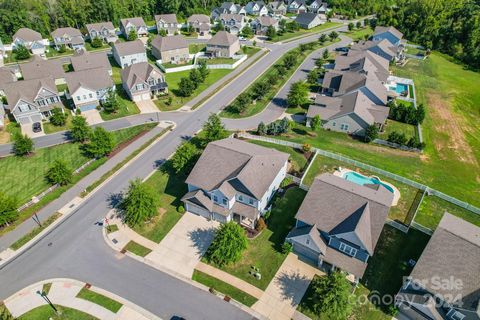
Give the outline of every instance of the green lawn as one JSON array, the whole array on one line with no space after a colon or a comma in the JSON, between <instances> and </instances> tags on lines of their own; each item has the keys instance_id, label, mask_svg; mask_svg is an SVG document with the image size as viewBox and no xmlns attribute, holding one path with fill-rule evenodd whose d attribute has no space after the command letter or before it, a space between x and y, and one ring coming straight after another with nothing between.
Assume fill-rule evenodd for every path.
<instances>
[{"instance_id":1,"label":"green lawn","mask_svg":"<svg viewBox=\"0 0 480 320\"><path fill-rule=\"evenodd\" d=\"M389 119L387 119L384 131L379 134L379 138L386 140L387 140L389 134L392 132L402 133L405 134L406 138L409 139L416 136L417 129L414 125L408 124L393 120Z\"/></svg>"},{"instance_id":2,"label":"green lawn","mask_svg":"<svg viewBox=\"0 0 480 320\"><path fill-rule=\"evenodd\" d=\"M145 183L149 185L158 192L159 201L160 205L158 209L159 214L149 222L134 227L133 230L143 236L155 242L159 243L177 222L182 216L176 209L182 204L180 199L187 191L187 187L185 183L186 176L182 174L176 174L169 168L168 164L164 165L149 178Z\"/></svg>"},{"instance_id":3,"label":"green lawn","mask_svg":"<svg viewBox=\"0 0 480 320\"><path fill-rule=\"evenodd\" d=\"M57 50L56 50L54 46L50 46L52 47L46 48L48 50L45 54L47 58L51 58L65 56L73 55L74 54L74 50L68 49L64 52L62 53Z\"/></svg>"},{"instance_id":4,"label":"green lawn","mask_svg":"<svg viewBox=\"0 0 480 320\"><path fill-rule=\"evenodd\" d=\"M203 44L190 43L189 46L189 53L191 54L195 54L197 53L205 50L206 46L207 45Z\"/></svg>"},{"instance_id":5,"label":"green lawn","mask_svg":"<svg viewBox=\"0 0 480 320\"><path fill-rule=\"evenodd\" d=\"M234 287L229 284L215 278L198 270L194 270L192 277L192 279L200 283L201 283L210 288L214 288L217 291L229 296L235 300L249 307L253 305L258 299Z\"/></svg>"},{"instance_id":6,"label":"green lawn","mask_svg":"<svg viewBox=\"0 0 480 320\"><path fill-rule=\"evenodd\" d=\"M448 202L438 197L434 196L428 196L426 195L419 209L415 218L415 222L433 230L437 227L445 211L449 211L448 212L480 227L480 215L474 213L470 211L456 205Z\"/></svg>"},{"instance_id":7,"label":"green lawn","mask_svg":"<svg viewBox=\"0 0 480 320\"><path fill-rule=\"evenodd\" d=\"M81 311L61 306L55 305L56 309L60 311L61 315L60 316L56 315L53 309L48 305L44 305L31 310L18 318L18 320L44 320L48 319L55 320L96 320L97 318Z\"/></svg>"},{"instance_id":8,"label":"green lawn","mask_svg":"<svg viewBox=\"0 0 480 320\"><path fill-rule=\"evenodd\" d=\"M281 252L281 247L288 232L294 227L295 221L294 217L305 196L306 192L299 188L292 188L287 191L285 196L277 199L273 207L271 215L267 223L267 229L263 230L261 234L254 239L249 240L248 247L244 252L240 261L220 268L225 271L260 288L264 291L287 256ZM262 276L261 281L254 278L249 272L252 266L258 267Z\"/></svg>"},{"instance_id":9,"label":"green lawn","mask_svg":"<svg viewBox=\"0 0 480 320\"><path fill-rule=\"evenodd\" d=\"M42 122L43 129L46 134L49 134L62 131L68 130L72 127L71 126L72 117L69 110L65 110L65 114L67 115L66 122L64 126L56 126L49 122Z\"/></svg>"},{"instance_id":10,"label":"green lawn","mask_svg":"<svg viewBox=\"0 0 480 320\"><path fill-rule=\"evenodd\" d=\"M288 153L290 156L289 160L291 165L290 172L295 173L300 173L306 169L308 161L305 157L305 155L302 150L291 148L293 147L284 146L276 144L261 141L253 140L249 140L249 142L259 145L267 147L276 149L282 152Z\"/></svg>"},{"instance_id":11,"label":"green lawn","mask_svg":"<svg viewBox=\"0 0 480 320\"><path fill-rule=\"evenodd\" d=\"M363 27L359 29L355 29L351 31L345 32L342 33L349 37L354 41L364 40L366 35L371 36L369 35L373 34L373 29L372 31L371 27L367 26L368 27Z\"/></svg>"},{"instance_id":12,"label":"green lawn","mask_svg":"<svg viewBox=\"0 0 480 320\"><path fill-rule=\"evenodd\" d=\"M82 299L86 300L101 306L113 312L113 313L117 313L120 309L122 306L122 304L110 298L103 295L90 290L86 288L82 288L76 297Z\"/></svg>"},{"instance_id":13,"label":"green lawn","mask_svg":"<svg viewBox=\"0 0 480 320\"><path fill-rule=\"evenodd\" d=\"M127 94L121 85L116 84L116 88L117 96L119 104L119 109L113 113L109 113L103 110L100 111L100 114L103 120L106 121L123 117L140 113L140 110L134 102L130 100Z\"/></svg>"},{"instance_id":14,"label":"green lawn","mask_svg":"<svg viewBox=\"0 0 480 320\"><path fill-rule=\"evenodd\" d=\"M108 44L104 43L103 42L102 47L98 48L93 48L90 41L86 41L85 43L85 47L87 51L106 51L106 50L111 48Z\"/></svg>"},{"instance_id":15,"label":"green lawn","mask_svg":"<svg viewBox=\"0 0 480 320\"><path fill-rule=\"evenodd\" d=\"M326 29L331 28L342 25L341 23L331 22L327 22L323 24L318 26L311 29L301 29L297 31L293 32L286 32L282 35L280 35L271 40L272 42L276 42L283 41L296 37L302 36L303 35L307 35L311 33L315 33L320 32Z\"/></svg>"},{"instance_id":16,"label":"green lawn","mask_svg":"<svg viewBox=\"0 0 480 320\"><path fill-rule=\"evenodd\" d=\"M193 93L190 97L182 97L178 95L178 87L180 80L184 77L188 77L190 71L189 70L178 72L165 74L166 81L168 85L169 89L169 95L160 98L153 101L161 111L169 111L176 110L205 90L213 84L228 74L233 70L231 69L212 69L206 79ZM168 96L172 97L172 103L168 106Z\"/></svg>"},{"instance_id":17,"label":"green lawn","mask_svg":"<svg viewBox=\"0 0 480 320\"><path fill-rule=\"evenodd\" d=\"M210 59L205 59L207 64L210 65L222 64L226 64L230 65L238 61L232 58L208 58Z\"/></svg>"},{"instance_id":18,"label":"green lawn","mask_svg":"<svg viewBox=\"0 0 480 320\"><path fill-rule=\"evenodd\" d=\"M107 235L108 234L115 232L119 230L118 226L115 224L113 225L108 225L106 228Z\"/></svg>"},{"instance_id":19,"label":"green lawn","mask_svg":"<svg viewBox=\"0 0 480 320\"><path fill-rule=\"evenodd\" d=\"M11 249L16 250L17 250L25 244L36 236L61 216L61 214L57 212L53 215L49 217L46 221L43 222L41 226L38 226L15 242L10 246Z\"/></svg>"},{"instance_id":20,"label":"green lawn","mask_svg":"<svg viewBox=\"0 0 480 320\"><path fill-rule=\"evenodd\" d=\"M144 257L149 254L152 250L141 245L131 240L130 240L123 249L124 250L125 250L141 257Z\"/></svg>"},{"instance_id":21,"label":"green lawn","mask_svg":"<svg viewBox=\"0 0 480 320\"><path fill-rule=\"evenodd\" d=\"M250 57L257 53L257 52L261 50L259 47L245 46L243 48L242 46L242 51L240 51L244 54L247 54L248 57Z\"/></svg>"}]
</instances>

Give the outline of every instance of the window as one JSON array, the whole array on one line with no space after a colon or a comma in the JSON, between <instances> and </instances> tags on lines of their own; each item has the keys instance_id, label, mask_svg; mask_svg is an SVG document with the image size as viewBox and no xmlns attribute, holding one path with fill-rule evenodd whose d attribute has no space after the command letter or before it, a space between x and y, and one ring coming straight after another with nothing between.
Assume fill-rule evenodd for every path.
<instances>
[{"instance_id":1,"label":"window","mask_svg":"<svg viewBox=\"0 0 480 320\"><path fill-rule=\"evenodd\" d=\"M349 125L347 124L341 124L340 127L341 130L347 131L349 129Z\"/></svg>"},{"instance_id":2,"label":"window","mask_svg":"<svg viewBox=\"0 0 480 320\"><path fill-rule=\"evenodd\" d=\"M332 122L332 126L335 127L336 126L336 122Z\"/></svg>"},{"instance_id":3,"label":"window","mask_svg":"<svg viewBox=\"0 0 480 320\"><path fill-rule=\"evenodd\" d=\"M91 92L89 95L89 98L93 98L93 96Z\"/></svg>"},{"instance_id":4,"label":"window","mask_svg":"<svg viewBox=\"0 0 480 320\"><path fill-rule=\"evenodd\" d=\"M339 249L341 251L351 256L355 256L358 250L342 242L341 243Z\"/></svg>"},{"instance_id":5,"label":"window","mask_svg":"<svg viewBox=\"0 0 480 320\"><path fill-rule=\"evenodd\" d=\"M309 245L310 243L310 239L307 238L306 240L306 244Z\"/></svg>"},{"instance_id":6,"label":"window","mask_svg":"<svg viewBox=\"0 0 480 320\"><path fill-rule=\"evenodd\" d=\"M224 205L227 205L227 199L225 198L223 198L222 201Z\"/></svg>"},{"instance_id":7,"label":"window","mask_svg":"<svg viewBox=\"0 0 480 320\"><path fill-rule=\"evenodd\" d=\"M213 197L214 202L218 202L218 198L215 194Z\"/></svg>"},{"instance_id":8,"label":"window","mask_svg":"<svg viewBox=\"0 0 480 320\"><path fill-rule=\"evenodd\" d=\"M448 315L450 319L455 320L463 320L465 317L465 315L451 308L447 314L447 317Z\"/></svg>"},{"instance_id":9,"label":"window","mask_svg":"<svg viewBox=\"0 0 480 320\"><path fill-rule=\"evenodd\" d=\"M83 95L83 99L86 100L87 99L86 95Z\"/></svg>"},{"instance_id":10,"label":"window","mask_svg":"<svg viewBox=\"0 0 480 320\"><path fill-rule=\"evenodd\" d=\"M254 201L251 197L249 200L249 204L252 205L254 204Z\"/></svg>"},{"instance_id":11,"label":"window","mask_svg":"<svg viewBox=\"0 0 480 320\"><path fill-rule=\"evenodd\" d=\"M243 201L243 195L239 195L238 199L241 201Z\"/></svg>"},{"instance_id":12,"label":"window","mask_svg":"<svg viewBox=\"0 0 480 320\"><path fill-rule=\"evenodd\" d=\"M82 97L78 96L76 97L79 102L81 99L81 98Z\"/></svg>"}]
</instances>

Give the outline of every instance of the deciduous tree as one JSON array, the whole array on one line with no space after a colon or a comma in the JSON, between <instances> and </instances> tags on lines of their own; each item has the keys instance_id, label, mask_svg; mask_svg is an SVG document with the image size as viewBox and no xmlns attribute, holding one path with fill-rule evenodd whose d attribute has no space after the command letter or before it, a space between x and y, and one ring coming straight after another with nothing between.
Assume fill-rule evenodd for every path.
<instances>
[{"instance_id":1,"label":"deciduous tree","mask_svg":"<svg viewBox=\"0 0 480 320\"><path fill-rule=\"evenodd\" d=\"M79 115L78 116L74 116L72 120L72 127L70 131L71 136L74 141L77 142L85 142L89 137L91 133L91 129L88 125L87 121L86 120L83 116Z\"/></svg>"},{"instance_id":2,"label":"deciduous tree","mask_svg":"<svg viewBox=\"0 0 480 320\"><path fill-rule=\"evenodd\" d=\"M309 102L308 93L308 87L305 82L301 81L297 81L292 84L290 88L289 92L287 96L287 103L289 107L294 107L303 106L303 105L308 103Z\"/></svg>"},{"instance_id":3,"label":"deciduous tree","mask_svg":"<svg viewBox=\"0 0 480 320\"><path fill-rule=\"evenodd\" d=\"M312 299L314 312L319 315L323 319L342 320L348 318L352 311L352 305L349 301L351 294L351 286L346 278L346 275L342 272L336 271L328 275L314 278L312 285L314 289Z\"/></svg>"},{"instance_id":4,"label":"deciduous tree","mask_svg":"<svg viewBox=\"0 0 480 320\"><path fill-rule=\"evenodd\" d=\"M17 202L15 198L7 195L5 193L1 192L0 193L0 226L4 226L9 224L16 220L18 216L17 206Z\"/></svg>"},{"instance_id":5,"label":"deciduous tree","mask_svg":"<svg viewBox=\"0 0 480 320\"><path fill-rule=\"evenodd\" d=\"M55 108L52 110L52 114L49 119L52 124L56 126L61 126L65 125L67 117L67 115L59 108Z\"/></svg>"},{"instance_id":6,"label":"deciduous tree","mask_svg":"<svg viewBox=\"0 0 480 320\"><path fill-rule=\"evenodd\" d=\"M315 131L319 128L321 121L320 117L319 115L315 115L310 121L310 126L313 131Z\"/></svg>"},{"instance_id":7,"label":"deciduous tree","mask_svg":"<svg viewBox=\"0 0 480 320\"><path fill-rule=\"evenodd\" d=\"M185 142L177 148L176 152L171 159L172 163L172 167L173 167L176 173L185 172L187 175L191 170L195 162L199 155L199 151L194 144L189 142Z\"/></svg>"},{"instance_id":8,"label":"deciduous tree","mask_svg":"<svg viewBox=\"0 0 480 320\"><path fill-rule=\"evenodd\" d=\"M34 149L34 145L32 139L30 138L26 135L16 134L14 137L14 142L13 147L15 155L20 156L22 156L30 154Z\"/></svg>"},{"instance_id":9,"label":"deciduous tree","mask_svg":"<svg viewBox=\"0 0 480 320\"><path fill-rule=\"evenodd\" d=\"M218 115L211 113L208 119L204 124L203 129L204 137L203 142L205 145L210 142L222 139L228 137L228 132L225 127Z\"/></svg>"},{"instance_id":10,"label":"deciduous tree","mask_svg":"<svg viewBox=\"0 0 480 320\"><path fill-rule=\"evenodd\" d=\"M71 182L73 171L67 164L63 159L57 159L47 172L46 177L48 181L52 184L66 185L67 184Z\"/></svg>"},{"instance_id":11,"label":"deciduous tree","mask_svg":"<svg viewBox=\"0 0 480 320\"><path fill-rule=\"evenodd\" d=\"M115 143L114 136L103 128L101 127L96 127L93 131L90 136L89 141L84 147L85 152L92 157L96 158L100 158L109 154L113 150Z\"/></svg>"},{"instance_id":12,"label":"deciduous tree","mask_svg":"<svg viewBox=\"0 0 480 320\"><path fill-rule=\"evenodd\" d=\"M241 257L242 253L247 247L247 240L245 232L241 226L235 222L231 221L220 226L217 230L213 241L207 251L206 256L207 260L219 266L223 266L228 264L237 262Z\"/></svg>"},{"instance_id":13,"label":"deciduous tree","mask_svg":"<svg viewBox=\"0 0 480 320\"><path fill-rule=\"evenodd\" d=\"M124 222L131 227L141 224L157 214L158 197L154 189L145 183L142 183L140 179L137 179L130 182L127 192L124 195L118 207L120 209L122 216Z\"/></svg>"}]
</instances>

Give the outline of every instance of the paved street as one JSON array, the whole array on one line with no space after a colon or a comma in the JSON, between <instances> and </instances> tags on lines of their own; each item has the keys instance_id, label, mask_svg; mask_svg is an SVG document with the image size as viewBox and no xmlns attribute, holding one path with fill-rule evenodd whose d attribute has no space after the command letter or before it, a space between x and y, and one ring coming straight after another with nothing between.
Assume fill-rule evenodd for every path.
<instances>
[{"instance_id":1,"label":"paved street","mask_svg":"<svg viewBox=\"0 0 480 320\"><path fill-rule=\"evenodd\" d=\"M108 129L127 123L140 123L163 119L174 120L178 126L160 142L155 144L130 165L113 178L87 200L76 208L74 213L36 243L28 250L0 268L0 300L4 299L20 289L40 280L59 277L78 279L106 289L135 303L163 318L168 319L174 315L180 315L188 319L251 319L250 315L202 290L130 258L117 254L104 243L100 227L95 223L101 220L110 209L109 200L127 187L128 181L136 177L143 178L147 176L175 151L176 147L184 140L194 135L212 112L216 113L233 99L287 51L301 43L312 41L318 39L318 34L282 45L270 45L271 52L256 63L253 67L236 78L214 96L201 108L194 112L176 112L139 115L100 124ZM37 145L47 145L56 139L67 139L62 133L55 137L36 141ZM44 209L55 213L53 205ZM256 119L251 119L251 125L256 126Z\"/></svg>"}]
</instances>

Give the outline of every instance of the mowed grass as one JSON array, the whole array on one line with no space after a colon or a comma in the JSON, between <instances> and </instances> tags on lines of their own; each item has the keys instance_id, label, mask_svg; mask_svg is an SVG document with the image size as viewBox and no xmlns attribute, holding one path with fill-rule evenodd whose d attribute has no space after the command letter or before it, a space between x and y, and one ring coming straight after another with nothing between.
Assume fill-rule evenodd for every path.
<instances>
[{"instance_id":1,"label":"mowed grass","mask_svg":"<svg viewBox=\"0 0 480 320\"><path fill-rule=\"evenodd\" d=\"M295 226L295 215L305 196L306 192L299 188L290 188L282 198L277 198L274 204L270 217L267 222L267 228L259 235L255 238L248 241L248 247L243 253L241 260L233 264L221 267L221 269L241 279L246 281L259 288L265 290L286 257L286 254L282 253L281 247L287 234ZM259 281L250 274L252 266L258 267L262 276Z\"/></svg>"},{"instance_id":2,"label":"mowed grass","mask_svg":"<svg viewBox=\"0 0 480 320\"><path fill-rule=\"evenodd\" d=\"M86 288L82 288L76 297L82 299L92 302L105 308L113 312L113 313L117 313L120 309L122 306L122 304L110 298L98 293Z\"/></svg>"},{"instance_id":3,"label":"mowed grass","mask_svg":"<svg viewBox=\"0 0 480 320\"><path fill-rule=\"evenodd\" d=\"M379 134L379 138L386 140L391 132L403 133L406 137L407 139L411 139L409 138L414 137L418 134L416 134L417 130L415 126L397 121L389 119L386 122L386 127L385 125L384 131Z\"/></svg>"},{"instance_id":4,"label":"mowed grass","mask_svg":"<svg viewBox=\"0 0 480 320\"><path fill-rule=\"evenodd\" d=\"M351 31L345 32L341 32L352 39L354 41L365 40L365 37L373 34L373 31L370 26L366 26L368 27L363 27L359 29L356 29L356 28Z\"/></svg>"},{"instance_id":5,"label":"mowed grass","mask_svg":"<svg viewBox=\"0 0 480 320\"><path fill-rule=\"evenodd\" d=\"M44 305L33 309L19 317L18 320L44 320L48 319L55 320L94 320L99 319L81 311L75 309L69 308L62 306L55 305L56 309L62 314L60 316L56 314L50 305Z\"/></svg>"},{"instance_id":6,"label":"mowed grass","mask_svg":"<svg viewBox=\"0 0 480 320\"><path fill-rule=\"evenodd\" d=\"M188 77L190 72L189 70L178 72L165 74L166 81L168 85L169 91L169 95L160 98L154 101L157 107L162 111L170 111L175 110L181 107L186 103L190 101L213 84L234 70L232 69L211 69L207 77L204 82L200 84L190 97L181 97L178 93L179 85L181 78ZM172 103L168 106L168 96L172 97Z\"/></svg>"},{"instance_id":7,"label":"mowed grass","mask_svg":"<svg viewBox=\"0 0 480 320\"><path fill-rule=\"evenodd\" d=\"M130 240L125 246L123 249L124 250L134 254L141 257L145 257L147 255L152 252L152 250L143 246L132 240Z\"/></svg>"},{"instance_id":8,"label":"mowed grass","mask_svg":"<svg viewBox=\"0 0 480 320\"><path fill-rule=\"evenodd\" d=\"M243 304L249 307L253 305L258 299L229 284L222 281L200 271L194 270L192 277L192 279L206 286L226 295Z\"/></svg>"},{"instance_id":9,"label":"mowed grass","mask_svg":"<svg viewBox=\"0 0 480 320\"><path fill-rule=\"evenodd\" d=\"M275 38L270 41L275 42L276 42L288 40L297 37L309 35L309 34L314 33L320 32L327 29L339 26L341 25L341 23L331 22L325 22L325 23L311 29L301 29L297 31L293 32L285 32L284 34L276 36Z\"/></svg>"}]
</instances>

